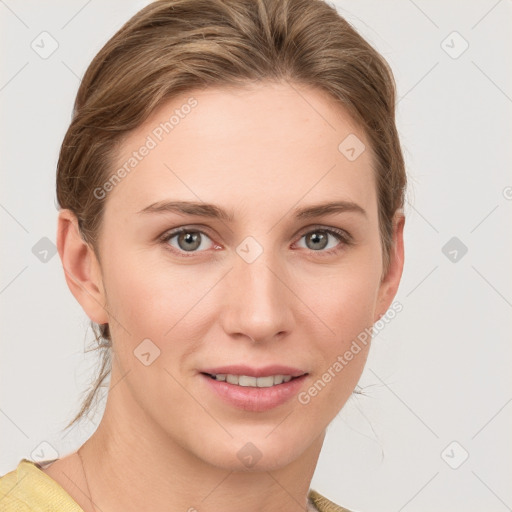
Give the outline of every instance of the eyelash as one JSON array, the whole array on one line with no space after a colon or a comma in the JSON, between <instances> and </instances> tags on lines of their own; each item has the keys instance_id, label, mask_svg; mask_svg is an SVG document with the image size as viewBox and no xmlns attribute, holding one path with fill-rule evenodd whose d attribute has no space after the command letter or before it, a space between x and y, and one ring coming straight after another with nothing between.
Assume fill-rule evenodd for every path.
<instances>
[{"instance_id":1,"label":"eyelash","mask_svg":"<svg viewBox=\"0 0 512 512\"><path fill-rule=\"evenodd\" d=\"M310 250L310 252L317 253L321 256L328 256L336 254L343 249L343 245L350 246L354 243L351 235L347 232L338 228L318 226L313 226L310 230L304 233L300 237L300 239L307 235L318 231L322 231L330 234L343 243L333 248L326 250L316 251ZM169 250L174 254L178 254L183 257L192 257L197 254L206 251L193 251L188 254L184 251L182 251L170 246L168 243L171 239L180 234L186 232L190 232L199 233L211 239L209 235L202 230L189 227L181 227L165 233L159 238L160 242L165 245L167 250Z\"/></svg>"}]
</instances>

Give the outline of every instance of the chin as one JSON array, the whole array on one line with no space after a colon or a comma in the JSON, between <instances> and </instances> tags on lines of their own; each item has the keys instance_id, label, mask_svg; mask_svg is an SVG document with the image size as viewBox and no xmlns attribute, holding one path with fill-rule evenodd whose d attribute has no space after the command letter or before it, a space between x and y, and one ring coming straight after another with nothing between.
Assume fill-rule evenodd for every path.
<instances>
[{"instance_id":1,"label":"chin","mask_svg":"<svg viewBox=\"0 0 512 512\"><path fill-rule=\"evenodd\" d=\"M193 449L196 455L213 466L232 471L253 472L277 470L287 466L302 455L306 451L310 444L304 435L297 432L294 436L281 425L282 431L278 433L279 426L269 435L273 428L260 428L258 433L253 427L244 433L239 431L237 435L228 428L234 438L230 438L227 434L222 438L211 439L198 441Z\"/></svg>"}]
</instances>

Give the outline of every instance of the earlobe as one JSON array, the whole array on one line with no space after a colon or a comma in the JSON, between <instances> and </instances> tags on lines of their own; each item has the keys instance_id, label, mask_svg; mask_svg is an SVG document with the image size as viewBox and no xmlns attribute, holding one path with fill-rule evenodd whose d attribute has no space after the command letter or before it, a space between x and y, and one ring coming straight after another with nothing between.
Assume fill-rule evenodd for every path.
<instances>
[{"instance_id":1,"label":"earlobe","mask_svg":"<svg viewBox=\"0 0 512 512\"><path fill-rule=\"evenodd\" d=\"M66 281L71 292L92 321L101 324L109 322L102 279L99 264L93 250L81 237L76 216L70 209L61 209L58 216L57 239L57 247L64 271Z\"/></svg>"},{"instance_id":2,"label":"earlobe","mask_svg":"<svg viewBox=\"0 0 512 512\"><path fill-rule=\"evenodd\" d=\"M395 214L393 222L393 245L390 252L390 260L388 270L386 274L383 278L380 285L378 301L376 309L377 311L374 321L375 322L381 318L390 306L398 290L403 270L404 262L404 249L403 234L405 222L405 215L400 211Z\"/></svg>"}]
</instances>

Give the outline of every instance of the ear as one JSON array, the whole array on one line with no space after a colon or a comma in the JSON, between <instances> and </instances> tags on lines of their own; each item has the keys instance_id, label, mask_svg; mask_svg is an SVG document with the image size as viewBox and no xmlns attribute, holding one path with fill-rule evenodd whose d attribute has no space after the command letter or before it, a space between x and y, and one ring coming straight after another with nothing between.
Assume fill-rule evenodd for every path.
<instances>
[{"instance_id":1,"label":"ear","mask_svg":"<svg viewBox=\"0 0 512 512\"><path fill-rule=\"evenodd\" d=\"M109 323L100 265L93 250L82 238L79 231L77 218L70 209L61 209L58 217L57 240L57 248L63 267L66 281L71 292L91 320L99 324Z\"/></svg>"},{"instance_id":2,"label":"ear","mask_svg":"<svg viewBox=\"0 0 512 512\"><path fill-rule=\"evenodd\" d=\"M403 270L404 262L404 252L403 233L405 222L405 216L401 211L397 211L393 220L393 242L390 253L390 260L387 272L382 278L378 294L378 300L375 314L374 323L381 318L390 306L397 292L400 282Z\"/></svg>"}]
</instances>

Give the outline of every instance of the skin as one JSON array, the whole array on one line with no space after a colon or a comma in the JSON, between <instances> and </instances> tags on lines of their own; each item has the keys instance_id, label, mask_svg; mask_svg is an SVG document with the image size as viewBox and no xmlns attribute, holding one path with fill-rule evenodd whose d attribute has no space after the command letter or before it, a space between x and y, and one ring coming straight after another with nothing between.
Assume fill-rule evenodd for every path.
<instances>
[{"instance_id":1,"label":"skin","mask_svg":"<svg viewBox=\"0 0 512 512\"><path fill-rule=\"evenodd\" d=\"M243 88L226 88L189 92L166 103L124 141L116 157L116 170L142 145L153 129L193 96L199 103L104 199L106 208L99 240L101 266L91 248L79 236L75 217L67 210L61 210L58 221L58 248L69 288L91 320L110 324L114 350L111 384L104 416L95 432L80 449L95 508L87 498L87 486L76 452L52 464L44 471L62 485L85 511L186 511L193 507L201 512L226 511L268 512L305 510L307 495L327 428L352 393L365 365L369 343L305 406L295 398L267 412L247 412L224 403L209 390L198 371L209 366L243 363L258 367L273 363L287 364L309 372L301 391L307 390L345 352L356 337L384 314L397 292L403 268L403 214L396 214L390 269L384 276L372 156L365 134L342 109L320 90L284 83L265 83ZM168 199L210 202L233 211L234 222L171 213L142 215L137 212L154 202ZM352 211L301 220L293 218L293 209L331 200L350 200L364 208L366 216ZM165 243L157 237L180 225L203 231L201 246L192 253L176 237ZM314 246L305 235L319 231L315 226L340 228L352 234L353 244L346 244L329 234L328 248ZM353 132L368 148L353 162L337 150L341 141ZM248 235L254 237L264 250L254 262L248 264L235 250ZM146 337L159 347L161 355L146 367L133 352ZM263 454L256 465L247 469L236 454L249 441ZM337 246L338 253L324 254Z\"/></svg>"}]
</instances>

